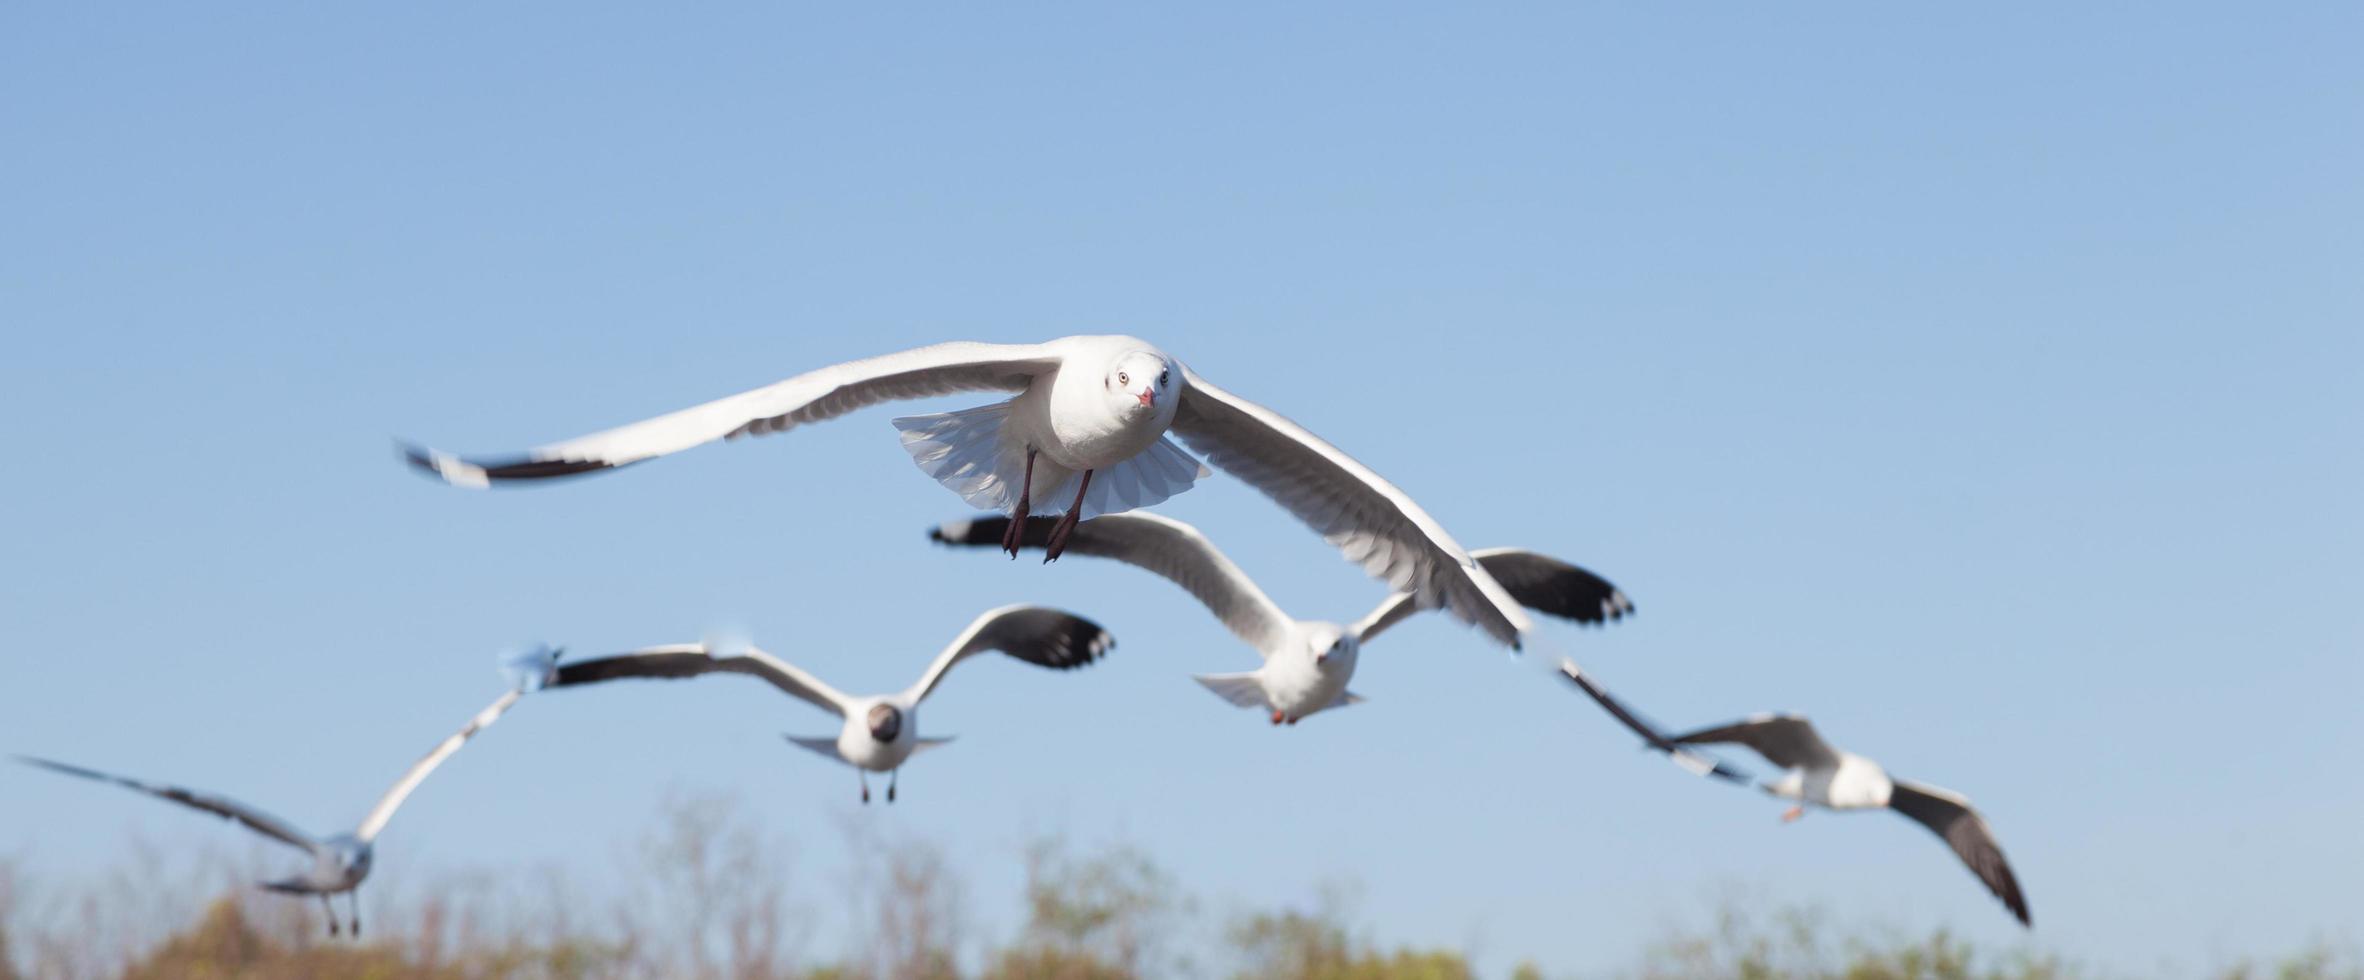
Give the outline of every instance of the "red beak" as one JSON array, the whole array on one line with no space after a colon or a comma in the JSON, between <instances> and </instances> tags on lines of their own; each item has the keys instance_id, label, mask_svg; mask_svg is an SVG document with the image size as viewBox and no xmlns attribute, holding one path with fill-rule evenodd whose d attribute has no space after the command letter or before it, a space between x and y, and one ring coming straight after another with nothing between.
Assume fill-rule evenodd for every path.
<instances>
[{"instance_id":1,"label":"red beak","mask_svg":"<svg viewBox=\"0 0 2364 980\"><path fill-rule=\"evenodd\" d=\"M1144 406L1154 406L1156 394L1154 388L1147 388L1138 393L1137 396L1139 403Z\"/></svg>"}]
</instances>

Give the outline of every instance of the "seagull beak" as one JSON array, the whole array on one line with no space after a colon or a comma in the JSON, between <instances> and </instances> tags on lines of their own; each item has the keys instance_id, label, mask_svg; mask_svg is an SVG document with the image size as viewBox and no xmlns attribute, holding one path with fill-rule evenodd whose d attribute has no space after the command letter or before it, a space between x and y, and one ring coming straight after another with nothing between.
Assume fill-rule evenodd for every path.
<instances>
[{"instance_id":1,"label":"seagull beak","mask_svg":"<svg viewBox=\"0 0 2364 980\"><path fill-rule=\"evenodd\" d=\"M1156 393L1154 387L1150 388L1146 388L1137 394L1138 402L1143 406L1150 407L1154 407L1156 397Z\"/></svg>"},{"instance_id":2,"label":"seagull beak","mask_svg":"<svg viewBox=\"0 0 2364 980\"><path fill-rule=\"evenodd\" d=\"M1315 658L1316 667L1326 664L1329 655L1326 653L1318 653Z\"/></svg>"}]
</instances>

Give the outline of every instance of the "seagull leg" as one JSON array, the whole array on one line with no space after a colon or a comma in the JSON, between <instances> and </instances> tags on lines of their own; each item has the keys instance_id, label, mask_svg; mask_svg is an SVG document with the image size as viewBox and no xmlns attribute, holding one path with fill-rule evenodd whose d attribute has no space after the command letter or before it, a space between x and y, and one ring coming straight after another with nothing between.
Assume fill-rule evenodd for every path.
<instances>
[{"instance_id":1,"label":"seagull leg","mask_svg":"<svg viewBox=\"0 0 2364 980\"><path fill-rule=\"evenodd\" d=\"M1094 471L1084 470L1073 504L1053 527L1046 545L1045 563L1056 561L1064 551L1069 535L1079 521L1081 508Z\"/></svg>"},{"instance_id":2,"label":"seagull leg","mask_svg":"<svg viewBox=\"0 0 2364 980\"><path fill-rule=\"evenodd\" d=\"M350 929L350 934L357 939L361 934L361 926L358 902L358 889L349 892L349 905L351 912L349 919Z\"/></svg>"},{"instance_id":3,"label":"seagull leg","mask_svg":"<svg viewBox=\"0 0 2364 980\"><path fill-rule=\"evenodd\" d=\"M1275 708L1270 715L1271 723L1276 726L1283 724L1286 715L1281 711Z\"/></svg>"},{"instance_id":4,"label":"seagull leg","mask_svg":"<svg viewBox=\"0 0 2364 980\"><path fill-rule=\"evenodd\" d=\"M893 803L896 798L896 786L899 779L899 768L890 772L890 783L886 793L886 799L889 804Z\"/></svg>"},{"instance_id":5,"label":"seagull leg","mask_svg":"<svg viewBox=\"0 0 2364 980\"><path fill-rule=\"evenodd\" d=\"M858 770L858 777L861 786L860 799L865 804L870 803L870 792L867 785L866 773Z\"/></svg>"},{"instance_id":6,"label":"seagull leg","mask_svg":"<svg viewBox=\"0 0 2364 980\"><path fill-rule=\"evenodd\" d=\"M1002 546L1012 559L1016 557L1023 539L1025 526L1030 515L1030 496L1033 468L1037 450L1030 445L1026 452L1024 483L1021 488L1021 493L1011 515L1011 522L1004 535Z\"/></svg>"},{"instance_id":7,"label":"seagull leg","mask_svg":"<svg viewBox=\"0 0 2364 980\"><path fill-rule=\"evenodd\" d=\"M322 903L328 926L328 933L331 938L337 937L340 933L339 923L329 895L323 891L319 896Z\"/></svg>"},{"instance_id":8,"label":"seagull leg","mask_svg":"<svg viewBox=\"0 0 2364 980\"><path fill-rule=\"evenodd\" d=\"M1799 805L1790 808L1784 812L1781 819L1785 823L1793 822L1801 818L1804 814L1805 810L1803 806Z\"/></svg>"}]
</instances>

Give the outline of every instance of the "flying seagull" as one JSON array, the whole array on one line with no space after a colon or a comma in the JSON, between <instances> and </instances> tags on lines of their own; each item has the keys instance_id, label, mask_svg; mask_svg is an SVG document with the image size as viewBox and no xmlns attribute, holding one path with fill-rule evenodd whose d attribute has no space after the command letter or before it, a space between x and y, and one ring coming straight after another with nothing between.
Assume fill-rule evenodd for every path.
<instances>
[{"instance_id":1,"label":"flying seagull","mask_svg":"<svg viewBox=\"0 0 2364 980\"><path fill-rule=\"evenodd\" d=\"M361 932L357 889L371 870L375 840L410 793L475 734L494 723L525 694L540 687L559 652L548 646L507 659L502 667L512 680L512 687L418 761L380 798L354 831L319 838L309 835L282 819L228 797L170 785L150 783L41 758L19 755L19 761L70 775L110 782L230 819L254 831L309 853L314 860L312 869L290 877L261 883L261 887L284 894L320 896L331 936L339 933L339 924L330 896L339 893L349 894L350 933L357 938Z\"/></svg>"},{"instance_id":2,"label":"flying seagull","mask_svg":"<svg viewBox=\"0 0 2364 980\"><path fill-rule=\"evenodd\" d=\"M955 663L974 654L997 651L1038 666L1064 671L1089 665L1115 646L1115 638L1094 623L1064 611L1040 606L1011 605L984 612L938 656L913 686L897 694L847 696L792 664L752 646L723 651L705 643L658 646L559 666L548 686L565 687L631 678L677 679L715 673L738 673L759 677L787 693L843 717L842 729L834 738L786 736L794 744L854 766L860 774L862 802L869 803L868 772L890 773L887 801L894 802L898 770L914 753L950 742L950 737L928 738L917 735L917 708Z\"/></svg>"},{"instance_id":3,"label":"flying seagull","mask_svg":"<svg viewBox=\"0 0 2364 980\"><path fill-rule=\"evenodd\" d=\"M1362 644L1419 609L1416 597L1404 592L1392 595L1361 620L1349 625L1291 618L1194 526L1144 510L1095 518L1073 527L1066 544L1073 553L1122 561L1175 582L1199 600L1238 637L1256 649L1266 662L1257 671L1196 676L1196 680L1233 705L1267 711L1272 724L1293 724L1314 713L1362 700L1347 689ZM1591 625L1614 620L1634 611L1631 601L1607 581L1583 569L1534 552L1491 548L1472 555L1522 605ZM1048 518L1033 518L1018 526L1005 517L987 516L931 528L931 539L956 546L985 547L1013 539L1020 547L1043 548L1057 529Z\"/></svg>"},{"instance_id":4,"label":"flying seagull","mask_svg":"<svg viewBox=\"0 0 2364 980\"><path fill-rule=\"evenodd\" d=\"M1534 625L1515 600L1404 492L1329 443L1268 409L1219 389L1149 342L1126 336L1074 336L1039 344L947 343L834 365L701 405L502 458L468 458L406 445L409 462L459 486L552 478L616 468L723 439L782 431L886 401L980 391L1015 393L1009 400L962 411L895 419L904 446L923 471L976 507L1027 519L1037 500L1068 501L1045 546L1046 562L1060 556L1077 521L1155 504L1189 488L1206 470L1164 436L1170 431L1213 463L1267 494L1376 577L1416 597L1420 607L1442 607L1515 650ZM1019 546L1014 537L1002 545L1014 558Z\"/></svg>"},{"instance_id":5,"label":"flying seagull","mask_svg":"<svg viewBox=\"0 0 2364 980\"><path fill-rule=\"evenodd\" d=\"M1731 743L1745 745L1788 773L1760 787L1768 794L1797 802L1782 815L1785 823L1801 818L1808 804L1835 810L1891 809L1917 822L1943 838L1963 862L2024 926L2033 924L2026 899L1987 823L1965 797L1946 789L1894 778L1873 760L1833 747L1823 740L1805 716L1762 713L1732 724L1676 735L1663 735L1633 716L1582 675L1564 664L1562 671L1655 747L1679 753L1688 745Z\"/></svg>"}]
</instances>

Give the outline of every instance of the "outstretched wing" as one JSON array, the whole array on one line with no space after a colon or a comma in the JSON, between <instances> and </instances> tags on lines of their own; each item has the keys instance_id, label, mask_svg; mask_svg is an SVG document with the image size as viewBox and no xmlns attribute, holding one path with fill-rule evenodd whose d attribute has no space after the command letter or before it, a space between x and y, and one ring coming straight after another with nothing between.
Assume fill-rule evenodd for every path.
<instances>
[{"instance_id":1,"label":"outstretched wing","mask_svg":"<svg viewBox=\"0 0 2364 980\"><path fill-rule=\"evenodd\" d=\"M984 612L938 656L915 685L904 695L914 705L928 696L953 664L974 654L997 650L1031 664L1058 670L1068 670L1092 664L1116 644L1112 635L1091 621L1057 609L1030 605L1011 605Z\"/></svg>"},{"instance_id":2,"label":"outstretched wing","mask_svg":"<svg viewBox=\"0 0 2364 980\"><path fill-rule=\"evenodd\" d=\"M850 699L814 676L766 652L751 647L740 653L717 655L703 643L651 647L627 653L559 665L548 687L566 687L623 679L680 679L714 673L735 673L758 677L787 693L841 716L849 710Z\"/></svg>"},{"instance_id":3,"label":"outstretched wing","mask_svg":"<svg viewBox=\"0 0 2364 980\"><path fill-rule=\"evenodd\" d=\"M455 485L480 488L494 481L545 479L615 468L726 438L783 431L803 423L829 419L873 404L969 391L1019 391L1036 376L1056 370L1061 359L1053 345L1005 345L955 341L826 367L766 386L668 414L508 456L465 458L412 446L403 447L408 462Z\"/></svg>"},{"instance_id":4,"label":"outstretched wing","mask_svg":"<svg viewBox=\"0 0 2364 980\"><path fill-rule=\"evenodd\" d=\"M1171 430L1212 463L1257 488L1319 533L1370 574L1415 597L1421 607L1446 607L1457 618L1478 627L1499 642L1517 649L1534 625L1516 601L1407 494L1340 450L1277 413L1215 387L1184 366L1186 384Z\"/></svg>"},{"instance_id":5,"label":"outstretched wing","mask_svg":"<svg viewBox=\"0 0 2364 980\"><path fill-rule=\"evenodd\" d=\"M232 820L262 834L307 851L315 849L316 841L285 821L239 801L210 793L162 784L153 784L45 759L19 755L19 761L69 775L112 783Z\"/></svg>"},{"instance_id":6,"label":"outstretched wing","mask_svg":"<svg viewBox=\"0 0 2364 980\"><path fill-rule=\"evenodd\" d=\"M503 694L475 715L457 731L447 737L408 770L384 795L366 816L355 833L357 839L366 843L374 840L407 797L425 778L476 734L496 721L526 693L527 687L522 683Z\"/></svg>"},{"instance_id":7,"label":"outstretched wing","mask_svg":"<svg viewBox=\"0 0 2364 980\"><path fill-rule=\"evenodd\" d=\"M1229 630L1267 656L1283 641L1291 624L1290 618L1237 566L1192 525L1144 511L1132 511L1084 520L1070 531L1066 553L1108 558L1130 564L1176 583L1207 607ZM934 541L961 546L999 547L1010 525L1009 517L983 516L972 520L947 523L930 531ZM1022 530L1021 547L1043 549L1057 518L1031 518Z\"/></svg>"},{"instance_id":8,"label":"outstretched wing","mask_svg":"<svg viewBox=\"0 0 2364 980\"><path fill-rule=\"evenodd\" d=\"M1595 625L1617 620L1635 611L1635 606L1627 596L1606 580L1584 568L1536 552L1513 548L1492 548L1471 552L1473 556L1517 602L1528 608L1585 625ZM1416 596L1400 591L1387 597L1354 627L1359 637L1365 642L1421 609Z\"/></svg>"},{"instance_id":9,"label":"outstretched wing","mask_svg":"<svg viewBox=\"0 0 2364 980\"><path fill-rule=\"evenodd\" d=\"M1802 716L1781 714L1758 714L1732 724L1705 729L1671 737L1670 741L1679 744L1737 743L1752 749L1775 765L1785 768L1824 768L1836 766L1839 761L1838 753L1822 739L1807 719Z\"/></svg>"},{"instance_id":10,"label":"outstretched wing","mask_svg":"<svg viewBox=\"0 0 2364 980\"><path fill-rule=\"evenodd\" d=\"M1738 783L1748 783L1752 777L1722 761L1678 745L1598 685L1573 662L1563 659L1560 665L1560 673L1574 683L1614 718L1643 739L1651 747L1666 754L1679 767L1698 775L1715 777Z\"/></svg>"},{"instance_id":11,"label":"outstretched wing","mask_svg":"<svg viewBox=\"0 0 2364 980\"><path fill-rule=\"evenodd\" d=\"M1937 787L1894 779L1889 807L1918 822L1943 838L1957 855L2023 925L2032 925L2028 904L2013 873L1985 821L1963 796Z\"/></svg>"}]
</instances>

